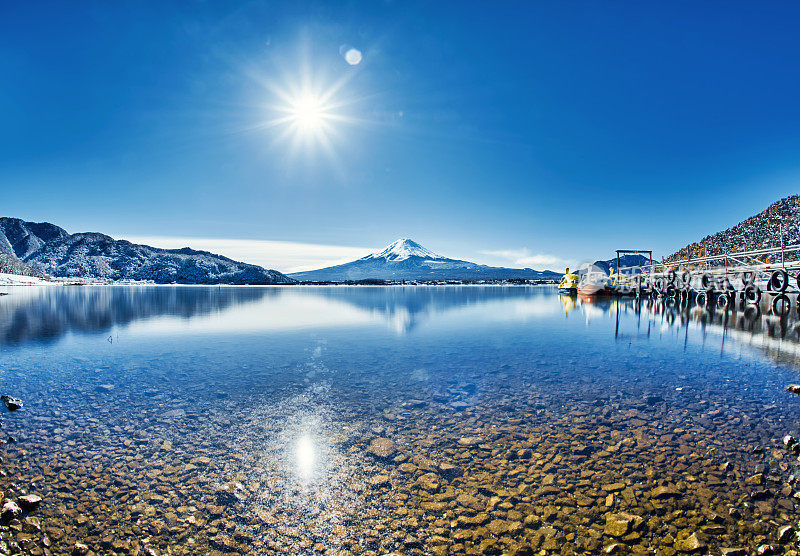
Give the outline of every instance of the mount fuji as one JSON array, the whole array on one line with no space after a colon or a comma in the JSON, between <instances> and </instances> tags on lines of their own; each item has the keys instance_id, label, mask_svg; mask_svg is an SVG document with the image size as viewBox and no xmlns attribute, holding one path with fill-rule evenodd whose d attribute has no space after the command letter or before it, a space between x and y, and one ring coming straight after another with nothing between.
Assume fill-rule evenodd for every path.
<instances>
[{"instance_id":1,"label":"mount fuji","mask_svg":"<svg viewBox=\"0 0 800 556\"><path fill-rule=\"evenodd\" d=\"M560 273L548 271L538 271L527 268L519 269L487 266L463 260L451 259L430 251L411 239L401 238L389 245L385 249L348 263L315 270L290 274L291 278L302 281L330 281L339 282L371 279L388 280L473 280L524 279L557 279L561 277Z\"/></svg>"}]
</instances>

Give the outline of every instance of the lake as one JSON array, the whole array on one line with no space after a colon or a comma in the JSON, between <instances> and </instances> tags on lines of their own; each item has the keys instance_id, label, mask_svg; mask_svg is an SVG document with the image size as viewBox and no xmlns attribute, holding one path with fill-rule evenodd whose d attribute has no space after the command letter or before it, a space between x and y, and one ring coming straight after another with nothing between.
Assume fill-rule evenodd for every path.
<instances>
[{"instance_id":1,"label":"lake","mask_svg":"<svg viewBox=\"0 0 800 556\"><path fill-rule=\"evenodd\" d=\"M720 548L744 547L749 555L759 546L795 542L792 532L781 528L798 522L793 475L796 458L783 444L783 435L799 433L800 397L787 392L785 386L798 381L798 323L751 312L710 313L633 300L588 303L558 295L553 287L499 286L389 287L85 287L10 288L0 300L0 392L23 399L24 408L4 415L3 487L12 496L33 492L44 498L38 508L12 521L10 540L31 553L69 554L78 541L96 553L243 554L369 554L532 553L557 554L719 552Z\"/></svg>"}]
</instances>

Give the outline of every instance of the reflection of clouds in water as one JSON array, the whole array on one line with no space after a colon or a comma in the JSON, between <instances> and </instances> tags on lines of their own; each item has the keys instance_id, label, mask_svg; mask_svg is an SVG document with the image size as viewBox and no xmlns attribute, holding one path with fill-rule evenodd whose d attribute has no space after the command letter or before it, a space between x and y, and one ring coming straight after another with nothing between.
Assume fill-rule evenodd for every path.
<instances>
[{"instance_id":1,"label":"reflection of clouds in water","mask_svg":"<svg viewBox=\"0 0 800 556\"><path fill-rule=\"evenodd\" d=\"M523 300L513 302L513 306L514 314L524 317L549 316L559 312L559 307L549 303L543 303L539 300L533 299L535 300Z\"/></svg>"},{"instance_id":2,"label":"reflection of clouds in water","mask_svg":"<svg viewBox=\"0 0 800 556\"><path fill-rule=\"evenodd\" d=\"M279 293L277 297L237 306L206 317L186 320L167 317L137 324L129 329L130 333L146 335L169 333L179 334L184 333L198 334L203 333L257 332L264 331L299 330L311 328L331 328L366 325L375 322L376 317L359 308L347 303L342 299L308 294L306 288L289 287L284 289L274 288Z\"/></svg>"}]
</instances>

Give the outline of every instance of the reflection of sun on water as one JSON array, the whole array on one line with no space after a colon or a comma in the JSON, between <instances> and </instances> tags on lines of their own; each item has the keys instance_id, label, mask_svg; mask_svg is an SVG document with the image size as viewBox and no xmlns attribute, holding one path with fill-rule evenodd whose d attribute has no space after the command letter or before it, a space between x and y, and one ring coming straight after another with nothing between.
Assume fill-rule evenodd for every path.
<instances>
[{"instance_id":1,"label":"reflection of sun on water","mask_svg":"<svg viewBox=\"0 0 800 556\"><path fill-rule=\"evenodd\" d=\"M294 447L297 466L296 472L301 479L309 479L313 474L316 462L316 452L314 442L308 434L303 434L296 442Z\"/></svg>"}]
</instances>

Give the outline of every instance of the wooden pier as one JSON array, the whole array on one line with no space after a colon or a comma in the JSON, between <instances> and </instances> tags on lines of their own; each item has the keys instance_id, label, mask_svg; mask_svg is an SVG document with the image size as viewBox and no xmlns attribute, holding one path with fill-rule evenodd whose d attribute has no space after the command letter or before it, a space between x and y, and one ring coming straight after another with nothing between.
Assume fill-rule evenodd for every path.
<instances>
[{"instance_id":1,"label":"wooden pier","mask_svg":"<svg viewBox=\"0 0 800 556\"><path fill-rule=\"evenodd\" d=\"M727 253L683 260L655 262L650 255L650 263L645 265L619 268L612 277L616 291L620 295L632 295L670 300L686 306L690 304L709 309L733 309L749 305L760 306L763 297L774 315L787 316L797 305L797 295L800 291L800 244L786 248L782 247ZM618 262L621 253L650 253L649 251L617 250Z\"/></svg>"}]
</instances>

